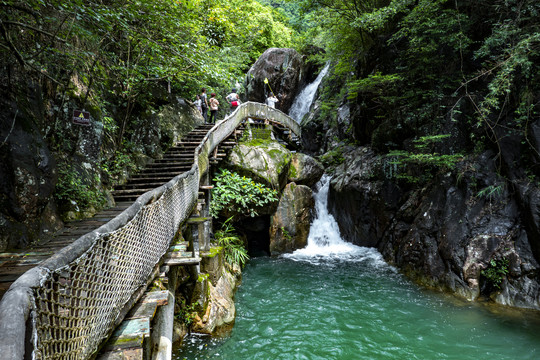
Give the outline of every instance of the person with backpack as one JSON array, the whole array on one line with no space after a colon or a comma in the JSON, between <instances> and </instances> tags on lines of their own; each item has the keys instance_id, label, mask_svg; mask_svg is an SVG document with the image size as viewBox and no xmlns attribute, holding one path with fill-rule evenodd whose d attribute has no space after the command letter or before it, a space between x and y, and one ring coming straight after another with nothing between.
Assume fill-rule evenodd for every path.
<instances>
[{"instance_id":1,"label":"person with backpack","mask_svg":"<svg viewBox=\"0 0 540 360\"><path fill-rule=\"evenodd\" d=\"M212 93L209 101L210 111L209 123L215 123L216 119L216 117L219 107L219 102L216 98L216 94L214 93Z\"/></svg>"},{"instance_id":2,"label":"person with backpack","mask_svg":"<svg viewBox=\"0 0 540 360\"><path fill-rule=\"evenodd\" d=\"M237 95L236 90L234 87L231 92L226 98L227 101L230 105L230 110L229 114L233 112L240 104L240 98L238 94Z\"/></svg>"},{"instance_id":3,"label":"person with backpack","mask_svg":"<svg viewBox=\"0 0 540 360\"><path fill-rule=\"evenodd\" d=\"M207 122L208 114L208 103L207 99L206 90L207 89L203 88L201 90L200 100L201 98L201 109L202 115L205 121L206 122Z\"/></svg>"}]
</instances>

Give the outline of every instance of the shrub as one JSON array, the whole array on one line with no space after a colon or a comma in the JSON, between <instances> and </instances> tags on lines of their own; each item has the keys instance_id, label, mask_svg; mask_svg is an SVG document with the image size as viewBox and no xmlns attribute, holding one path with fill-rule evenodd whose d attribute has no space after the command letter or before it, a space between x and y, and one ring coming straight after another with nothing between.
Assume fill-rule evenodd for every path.
<instances>
[{"instance_id":1,"label":"shrub","mask_svg":"<svg viewBox=\"0 0 540 360\"><path fill-rule=\"evenodd\" d=\"M487 268L481 271L481 274L486 278L487 282L499 290L502 282L505 277L508 273L508 269L509 261L505 257L501 259L491 259Z\"/></svg>"},{"instance_id":2,"label":"shrub","mask_svg":"<svg viewBox=\"0 0 540 360\"><path fill-rule=\"evenodd\" d=\"M246 177L230 171L222 169L218 175L214 178L215 187L212 191L212 200L210 209L210 213L213 217L217 217L220 212L226 211L228 216L232 215L233 217L244 216L249 216L253 217L258 215L257 210L259 208L277 201L277 191L269 188Z\"/></svg>"},{"instance_id":3,"label":"shrub","mask_svg":"<svg viewBox=\"0 0 540 360\"><path fill-rule=\"evenodd\" d=\"M234 228L230 222L233 218L229 218L228 220L224 222L220 230L219 230L214 234L219 246L223 249L224 256L226 261L230 264L237 264L243 267L249 258L247 251L243 243L239 237L235 232Z\"/></svg>"}]
</instances>

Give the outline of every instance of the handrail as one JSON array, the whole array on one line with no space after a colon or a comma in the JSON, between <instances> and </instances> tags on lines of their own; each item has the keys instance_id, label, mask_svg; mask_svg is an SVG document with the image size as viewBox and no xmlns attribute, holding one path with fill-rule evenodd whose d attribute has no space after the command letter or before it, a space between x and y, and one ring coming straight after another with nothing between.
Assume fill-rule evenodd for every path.
<instances>
[{"instance_id":1,"label":"handrail","mask_svg":"<svg viewBox=\"0 0 540 360\"><path fill-rule=\"evenodd\" d=\"M195 160L191 170L177 176L167 183L140 196L132 205L106 224L83 236L51 257L25 273L14 282L0 302L0 354L7 359L87 359L97 351L101 342L107 338L122 319L122 310L146 283L154 268L166 252L178 228L188 217L196 205L200 181L209 169L208 157L219 143L227 138L248 117L261 117L270 118L288 127L300 138L300 125L280 111L259 103L247 102L238 107L232 114L216 124L207 134L195 151ZM148 223L153 223L154 227L149 229Z\"/></svg>"}]
</instances>

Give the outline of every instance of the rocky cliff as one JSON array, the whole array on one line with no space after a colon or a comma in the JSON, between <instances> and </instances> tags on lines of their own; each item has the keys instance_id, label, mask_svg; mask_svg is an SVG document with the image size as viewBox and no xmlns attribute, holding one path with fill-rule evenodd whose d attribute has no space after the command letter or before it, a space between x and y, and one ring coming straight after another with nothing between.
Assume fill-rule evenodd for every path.
<instances>
[{"instance_id":1,"label":"rocky cliff","mask_svg":"<svg viewBox=\"0 0 540 360\"><path fill-rule=\"evenodd\" d=\"M531 194L526 204L513 194L511 185L498 175L494 153L489 151L468 158L459 164L455 171L441 172L430 182L420 188L410 189L390 178L384 159L368 147L360 147L345 155L345 161L338 167L332 180L329 204L344 237L357 245L376 247L381 251L387 261L395 265L411 278L424 285L453 293L471 300L489 296L498 303L518 307L540 309L539 284L540 266L535 253L539 240L529 225L529 219L534 218L530 203L538 200L534 196L536 190L531 184L525 192Z\"/></svg>"},{"instance_id":2,"label":"rocky cliff","mask_svg":"<svg viewBox=\"0 0 540 360\"><path fill-rule=\"evenodd\" d=\"M42 84L28 80L28 84L13 89L0 97L0 104L3 110L0 114L0 251L13 248L23 248L61 228L64 221L93 215L97 207L111 206L112 199L107 190L127 176L130 169L162 155L164 149L203 119L192 105L167 93L164 89L156 93L160 105L133 112L125 129L122 153L113 138L119 130L113 126L111 116L116 116L113 109L109 114L102 113L105 105L98 105L90 98L83 104L84 91L74 85L76 90L60 97ZM90 116L86 125L75 124L73 120L74 110L84 107L89 110Z\"/></svg>"}]
</instances>

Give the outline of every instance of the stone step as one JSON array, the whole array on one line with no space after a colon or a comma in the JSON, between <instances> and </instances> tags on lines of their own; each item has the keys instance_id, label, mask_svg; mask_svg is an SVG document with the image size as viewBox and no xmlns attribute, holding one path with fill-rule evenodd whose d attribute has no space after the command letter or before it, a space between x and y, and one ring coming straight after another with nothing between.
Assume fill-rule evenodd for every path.
<instances>
[{"instance_id":1,"label":"stone step","mask_svg":"<svg viewBox=\"0 0 540 360\"><path fill-rule=\"evenodd\" d=\"M187 163L181 160L186 157L179 157L181 158L174 160L176 161L168 161L164 162L159 160L154 163L150 164L148 164L144 171L152 170L158 168L191 168L192 162L191 163ZM189 157L193 157L194 159L194 154L190 154Z\"/></svg>"},{"instance_id":2,"label":"stone step","mask_svg":"<svg viewBox=\"0 0 540 360\"><path fill-rule=\"evenodd\" d=\"M160 178L165 177L169 178L169 180L179 175L179 173L175 171L171 172L163 172L155 171L157 172L141 173L136 175L131 178L131 180L145 179L152 178ZM187 171L191 170L191 167L189 170L185 170Z\"/></svg>"}]
</instances>

